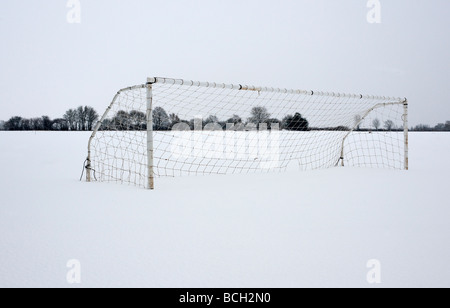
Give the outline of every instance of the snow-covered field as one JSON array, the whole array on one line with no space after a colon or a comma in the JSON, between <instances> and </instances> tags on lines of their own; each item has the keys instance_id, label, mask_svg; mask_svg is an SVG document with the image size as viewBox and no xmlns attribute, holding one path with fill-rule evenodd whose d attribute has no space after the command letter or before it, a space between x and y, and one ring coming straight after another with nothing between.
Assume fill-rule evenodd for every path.
<instances>
[{"instance_id":1,"label":"snow-covered field","mask_svg":"<svg viewBox=\"0 0 450 308\"><path fill-rule=\"evenodd\" d=\"M1 132L0 137L0 156L2 163L0 221L0 287L132 287L136 286L151 287L374 287L366 281L368 259L378 259L381 263L381 287L450 287L450 192L448 183L450 171L450 134L410 134L410 172L375 169L336 168L327 170L268 174L219 176L158 179L156 191L112 184L79 182L89 133ZM75 258L81 262L81 285L71 285L66 281L67 261Z\"/></svg>"}]
</instances>

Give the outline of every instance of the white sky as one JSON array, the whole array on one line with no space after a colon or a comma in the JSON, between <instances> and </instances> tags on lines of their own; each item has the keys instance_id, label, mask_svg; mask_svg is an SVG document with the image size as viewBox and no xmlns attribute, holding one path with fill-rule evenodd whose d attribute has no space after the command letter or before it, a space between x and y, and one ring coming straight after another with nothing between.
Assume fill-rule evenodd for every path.
<instances>
[{"instance_id":1,"label":"white sky","mask_svg":"<svg viewBox=\"0 0 450 308\"><path fill-rule=\"evenodd\" d=\"M91 105L102 114L119 88L144 83L149 76L155 76L268 86L407 97L410 102L410 118L412 126L419 123L433 124L450 120L450 61L448 56L450 52L450 0L381 0L382 24L369 24L366 19L368 9L366 0L191 0L187 1L175 0L156 1L146 0L81 0L81 24L68 24L66 0L11 0L3 1L0 16L0 105L0 119L5 120L14 115L32 117L46 114L53 118L60 117L67 109L82 105Z\"/></svg>"}]
</instances>

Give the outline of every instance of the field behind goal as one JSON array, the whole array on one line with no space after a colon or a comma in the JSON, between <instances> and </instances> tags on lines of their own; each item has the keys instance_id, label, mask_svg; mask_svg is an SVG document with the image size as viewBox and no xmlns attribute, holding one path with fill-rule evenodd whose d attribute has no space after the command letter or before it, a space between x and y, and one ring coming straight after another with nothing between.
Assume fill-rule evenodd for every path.
<instances>
[{"instance_id":1,"label":"field behind goal","mask_svg":"<svg viewBox=\"0 0 450 308\"><path fill-rule=\"evenodd\" d=\"M296 165L301 170L325 169L337 166L371 167L397 169L408 169L408 104L406 99L381 96L297 90L191 81L163 78L149 78L146 84L123 89L118 92L98 123L89 141L86 174L87 181L118 182L154 189L155 178L194 175L225 175L230 174L286 171L289 166Z\"/></svg>"}]
</instances>

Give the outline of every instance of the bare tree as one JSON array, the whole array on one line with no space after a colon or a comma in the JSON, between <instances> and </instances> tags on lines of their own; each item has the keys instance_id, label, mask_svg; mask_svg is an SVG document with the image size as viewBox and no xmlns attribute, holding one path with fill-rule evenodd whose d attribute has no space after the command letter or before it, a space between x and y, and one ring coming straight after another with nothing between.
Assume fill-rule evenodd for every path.
<instances>
[{"instance_id":1,"label":"bare tree","mask_svg":"<svg viewBox=\"0 0 450 308\"><path fill-rule=\"evenodd\" d=\"M43 130L47 130L46 131L53 129L52 128L53 121L47 116L42 116L42 120Z\"/></svg>"},{"instance_id":2,"label":"bare tree","mask_svg":"<svg viewBox=\"0 0 450 308\"><path fill-rule=\"evenodd\" d=\"M133 130L142 130L146 129L147 120L146 119L146 114L142 112L136 110L132 110L129 114L130 119L130 124Z\"/></svg>"},{"instance_id":3,"label":"bare tree","mask_svg":"<svg viewBox=\"0 0 450 308\"><path fill-rule=\"evenodd\" d=\"M44 129L44 125L42 119L43 118L33 118L31 119L30 120L30 129L33 130L42 130Z\"/></svg>"},{"instance_id":4,"label":"bare tree","mask_svg":"<svg viewBox=\"0 0 450 308\"><path fill-rule=\"evenodd\" d=\"M86 127L86 115L85 108L82 107L84 106L79 106L76 111L77 123L77 130L79 130L84 131Z\"/></svg>"},{"instance_id":5,"label":"bare tree","mask_svg":"<svg viewBox=\"0 0 450 308\"><path fill-rule=\"evenodd\" d=\"M130 116L127 111L119 110L113 118L111 124L111 128L113 128L115 130L129 130L131 125L130 120Z\"/></svg>"},{"instance_id":6,"label":"bare tree","mask_svg":"<svg viewBox=\"0 0 450 308\"><path fill-rule=\"evenodd\" d=\"M0 121L0 130L4 130L5 128L5 122L4 121Z\"/></svg>"},{"instance_id":7,"label":"bare tree","mask_svg":"<svg viewBox=\"0 0 450 308\"><path fill-rule=\"evenodd\" d=\"M381 123L379 119L377 118L373 120L372 124L374 128L378 131L378 130L380 127Z\"/></svg>"},{"instance_id":8,"label":"bare tree","mask_svg":"<svg viewBox=\"0 0 450 308\"><path fill-rule=\"evenodd\" d=\"M92 130L95 123L98 119L99 117L97 113L94 108L87 106L83 108L85 113L86 124L85 126L88 131Z\"/></svg>"},{"instance_id":9,"label":"bare tree","mask_svg":"<svg viewBox=\"0 0 450 308\"><path fill-rule=\"evenodd\" d=\"M66 120L67 124L69 130L76 130L77 116L76 110L70 109L68 110L67 110L63 117Z\"/></svg>"},{"instance_id":10,"label":"bare tree","mask_svg":"<svg viewBox=\"0 0 450 308\"><path fill-rule=\"evenodd\" d=\"M34 130L33 124L31 120L29 119L22 119L21 126L22 126L22 130L26 130L24 131L30 130Z\"/></svg>"},{"instance_id":11,"label":"bare tree","mask_svg":"<svg viewBox=\"0 0 450 308\"><path fill-rule=\"evenodd\" d=\"M68 125L66 120L60 118L58 119L53 120L52 129L52 130L57 131L67 131L68 129Z\"/></svg>"},{"instance_id":12,"label":"bare tree","mask_svg":"<svg viewBox=\"0 0 450 308\"><path fill-rule=\"evenodd\" d=\"M270 115L265 107L253 107L251 111L251 117L247 120L251 123L256 124L257 128L258 130L259 128L259 124L264 123L266 123L268 119L269 121Z\"/></svg>"},{"instance_id":13,"label":"bare tree","mask_svg":"<svg viewBox=\"0 0 450 308\"><path fill-rule=\"evenodd\" d=\"M395 125L393 121L392 120L388 120L384 122L384 126L386 130L390 131L395 128Z\"/></svg>"},{"instance_id":14,"label":"bare tree","mask_svg":"<svg viewBox=\"0 0 450 308\"><path fill-rule=\"evenodd\" d=\"M153 111L153 129L156 130L168 130L170 127L170 120L168 115L165 110L161 107L155 107Z\"/></svg>"},{"instance_id":15,"label":"bare tree","mask_svg":"<svg viewBox=\"0 0 450 308\"><path fill-rule=\"evenodd\" d=\"M13 131L20 130L22 129L22 125L23 119L24 118L16 116L11 118L5 123L5 129L8 130Z\"/></svg>"}]
</instances>

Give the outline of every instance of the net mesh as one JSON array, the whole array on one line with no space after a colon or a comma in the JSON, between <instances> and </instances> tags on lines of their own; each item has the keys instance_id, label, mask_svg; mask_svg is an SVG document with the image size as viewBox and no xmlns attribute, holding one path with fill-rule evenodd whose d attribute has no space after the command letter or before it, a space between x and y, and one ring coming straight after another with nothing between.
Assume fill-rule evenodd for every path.
<instances>
[{"instance_id":1,"label":"net mesh","mask_svg":"<svg viewBox=\"0 0 450 308\"><path fill-rule=\"evenodd\" d=\"M153 171L155 177L174 177L179 176L268 172L281 172L293 165L302 170L329 168L341 164L343 158L346 166L402 169L404 165L403 101L398 99L322 94L312 92L273 90L245 90L241 87L232 88L156 82L152 86L152 109L154 164ZM98 181L115 182L147 187L147 84L126 89L119 92L94 133L90 146L92 168Z\"/></svg>"}]
</instances>

